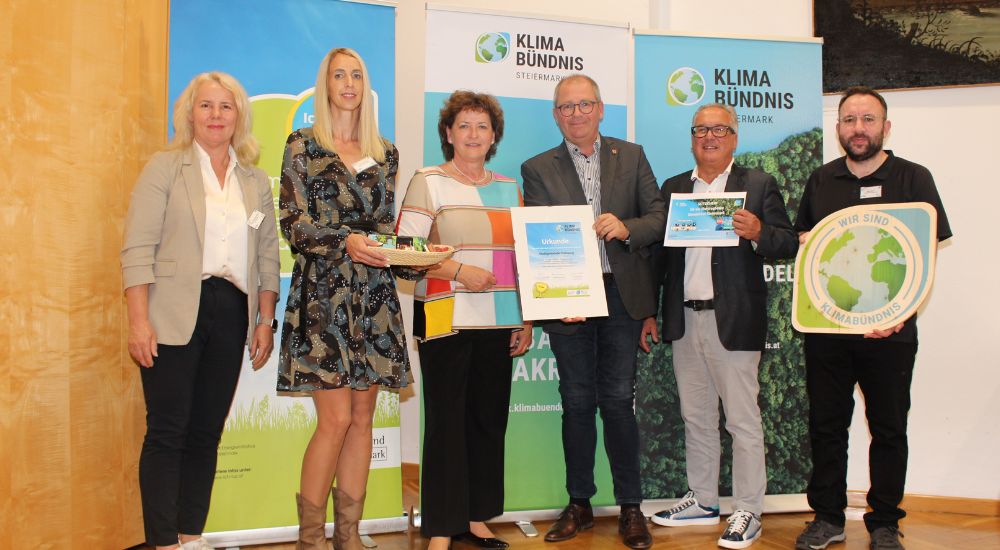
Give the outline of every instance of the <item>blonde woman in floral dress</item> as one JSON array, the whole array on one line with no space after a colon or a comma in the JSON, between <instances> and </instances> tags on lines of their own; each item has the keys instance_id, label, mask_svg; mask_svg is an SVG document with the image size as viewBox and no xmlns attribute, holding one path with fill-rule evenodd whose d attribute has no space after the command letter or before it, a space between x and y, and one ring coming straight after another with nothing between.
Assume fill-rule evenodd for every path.
<instances>
[{"instance_id":1,"label":"blonde woman in floral dress","mask_svg":"<svg viewBox=\"0 0 1000 550\"><path fill-rule=\"evenodd\" d=\"M372 445L372 424L379 386L398 388L411 381L400 309L393 274L384 255L369 246L379 244L366 236L372 232L391 233L393 229L394 186L398 163L398 150L379 135L374 112L371 85L364 62L354 50L336 47L325 56L319 68L315 94L315 125L292 132L287 141L282 168L280 199L280 228L296 255L282 333L277 388L280 394L306 394L312 397L317 413L317 426L303 457L299 494L297 498L300 528L297 549L326 549L324 530L327 503L334 478L334 549L362 550L357 526L363 511Z\"/></svg>"}]
</instances>

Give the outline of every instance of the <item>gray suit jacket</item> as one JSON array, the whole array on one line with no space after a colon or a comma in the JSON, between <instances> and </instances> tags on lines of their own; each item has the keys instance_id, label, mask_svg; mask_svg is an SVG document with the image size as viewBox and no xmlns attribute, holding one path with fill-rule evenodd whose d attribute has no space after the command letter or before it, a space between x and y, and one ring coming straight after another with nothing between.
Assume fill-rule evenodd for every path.
<instances>
[{"instance_id":1,"label":"gray suit jacket","mask_svg":"<svg viewBox=\"0 0 1000 550\"><path fill-rule=\"evenodd\" d=\"M763 274L763 259L794 258L798 248L798 235L792 228L783 199L778 189L775 178L764 172L734 165L725 186L725 192L747 192L745 209L755 214L762 221L761 234L755 249L749 240L741 239L738 247L717 247L712 249L711 272L714 291L713 297L718 333L723 346L730 351L759 351L764 349L767 330L767 290ZM657 269L663 285L662 312L662 335L665 342L680 339L685 331L683 304L686 249L679 247L663 247L657 254ZM691 193L693 189L692 170L668 179L663 185L662 194L667 206L673 193Z\"/></svg>"},{"instance_id":2,"label":"gray suit jacket","mask_svg":"<svg viewBox=\"0 0 1000 550\"><path fill-rule=\"evenodd\" d=\"M603 213L612 213L622 221L631 233L627 243L615 239L606 243L606 250L613 274L626 309L632 318L640 319L656 314L655 298L657 286L651 262L652 252L661 246L665 227L665 210L656 180L641 146L619 139L601 136L601 202ZM522 174L525 206L586 205L587 201L567 146L565 140L556 147L532 158L522 164ZM546 330L567 333L575 332L577 325L551 321L542 324Z\"/></svg>"},{"instance_id":3,"label":"gray suit jacket","mask_svg":"<svg viewBox=\"0 0 1000 550\"><path fill-rule=\"evenodd\" d=\"M134 187L125 224L123 248L120 255L124 288L149 283L149 317L159 343L170 345L186 345L192 336L199 308L206 210L203 182L198 158L193 148L158 152L148 162ZM248 217L256 210L265 216L256 230L248 226L247 280L249 328L247 338L248 343L258 318L258 292L267 290L279 293L279 264L277 232L271 187L267 175L260 168L239 166L235 169Z\"/></svg>"}]
</instances>

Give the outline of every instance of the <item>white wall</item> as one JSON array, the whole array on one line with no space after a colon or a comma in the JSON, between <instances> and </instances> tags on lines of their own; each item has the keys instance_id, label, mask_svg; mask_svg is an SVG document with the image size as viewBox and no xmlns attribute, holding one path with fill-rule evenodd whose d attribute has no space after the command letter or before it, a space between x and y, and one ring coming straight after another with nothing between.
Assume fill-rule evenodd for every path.
<instances>
[{"instance_id":1,"label":"white wall","mask_svg":"<svg viewBox=\"0 0 1000 550\"><path fill-rule=\"evenodd\" d=\"M886 94L893 131L886 145L897 154L927 166L935 176L955 236L940 249L936 285L920 321L920 344L911 394L913 402L910 418L910 458L906 492L914 494L1000 499L1000 470L996 469L1000 446L996 425L1000 417L1000 359L991 344L1000 342L1000 289L996 282L996 244L991 244L1000 203L1000 186L989 165L1000 152L1000 86L892 92ZM631 24L632 28L735 35L808 37L812 34L812 0L718 0L709 7L697 0L621 0L614 2L595 0L449 0L448 5L543 15L549 18L579 18ZM401 152L401 184L420 165L423 142L424 2L400 0L397 23L397 143ZM860 394L852 430L848 486L853 490L867 490L867 434ZM403 462L418 462L418 398L403 396ZM834 130L837 96L824 99L825 156L828 161L841 155Z\"/></svg>"},{"instance_id":2,"label":"white wall","mask_svg":"<svg viewBox=\"0 0 1000 550\"><path fill-rule=\"evenodd\" d=\"M812 0L756 0L752 1L730 0L717 0L707 4L699 0L650 0L652 13L660 19L650 23L660 30L716 35L720 34L762 37L812 37Z\"/></svg>"},{"instance_id":3,"label":"white wall","mask_svg":"<svg viewBox=\"0 0 1000 550\"><path fill-rule=\"evenodd\" d=\"M911 392L910 451L906 493L1000 499L1000 474L997 469L1000 446L996 425L1000 415L1000 361L994 347L1000 340L1000 322L995 314L1000 308L1000 292L995 271L997 244L991 244L1000 196L1000 188L989 164L999 152L996 135L988 129L1000 127L1000 86L890 92L885 94L892 126L886 147L899 155L924 165L933 173L955 237L940 246L934 290L919 320L919 347ZM853 424L848 487L859 490L868 488L867 447L868 437L859 394ZM827 96L824 101L825 156L828 160L841 155L834 128L839 97Z\"/></svg>"}]
</instances>

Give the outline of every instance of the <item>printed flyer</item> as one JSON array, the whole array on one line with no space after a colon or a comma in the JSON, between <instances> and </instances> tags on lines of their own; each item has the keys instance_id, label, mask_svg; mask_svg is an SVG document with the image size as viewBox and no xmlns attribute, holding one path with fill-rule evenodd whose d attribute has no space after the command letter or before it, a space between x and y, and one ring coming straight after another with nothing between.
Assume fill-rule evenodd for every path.
<instances>
[{"instance_id":1,"label":"printed flyer","mask_svg":"<svg viewBox=\"0 0 1000 550\"><path fill-rule=\"evenodd\" d=\"M737 247L740 241L733 228L733 213L744 205L746 192L730 192L728 193L674 193L671 198L664 241L664 246L677 247Z\"/></svg>"}]
</instances>

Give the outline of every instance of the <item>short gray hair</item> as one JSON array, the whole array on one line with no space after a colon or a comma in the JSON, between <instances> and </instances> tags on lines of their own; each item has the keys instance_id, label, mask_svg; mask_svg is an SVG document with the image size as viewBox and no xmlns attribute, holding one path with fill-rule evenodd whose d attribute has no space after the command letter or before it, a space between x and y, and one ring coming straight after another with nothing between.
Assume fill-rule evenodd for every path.
<instances>
[{"instance_id":1,"label":"short gray hair","mask_svg":"<svg viewBox=\"0 0 1000 550\"><path fill-rule=\"evenodd\" d=\"M563 78L558 82L554 90L553 99L553 103L554 107L558 101L558 94L563 84L571 80L582 79L590 83L594 91L596 102L602 102L599 86L595 80L585 74L579 73L574 73Z\"/></svg>"},{"instance_id":2,"label":"short gray hair","mask_svg":"<svg viewBox=\"0 0 1000 550\"><path fill-rule=\"evenodd\" d=\"M705 110L712 108L716 108L724 110L729 114L731 122L730 125L736 134L738 134L739 119L735 109L730 105L719 103L709 103L701 106L697 109L692 118L692 127L695 123L695 119L697 118L698 114Z\"/></svg>"}]
</instances>

